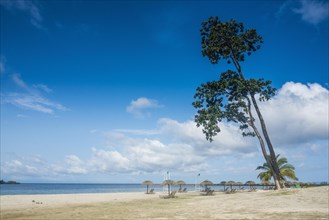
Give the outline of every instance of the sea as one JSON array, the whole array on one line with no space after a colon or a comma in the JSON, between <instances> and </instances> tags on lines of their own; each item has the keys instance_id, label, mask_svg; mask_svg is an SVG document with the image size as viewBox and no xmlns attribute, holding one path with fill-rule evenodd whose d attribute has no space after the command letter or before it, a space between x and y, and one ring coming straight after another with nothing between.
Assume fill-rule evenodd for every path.
<instances>
[{"instance_id":1,"label":"sea","mask_svg":"<svg viewBox=\"0 0 329 220\"><path fill-rule=\"evenodd\" d=\"M141 184L99 184L85 184L81 183L77 184L68 183L70 184L63 183L57 184L59 183L21 183L19 184L0 184L0 195L24 195L47 194L73 194L96 193L107 193L130 192L146 192L148 186ZM153 188L155 192L159 192L164 190L163 186L159 184L149 185L149 189ZM188 190L194 190L194 185L187 185L182 188L187 187ZM173 191L174 190L180 186L172 186Z\"/></svg>"},{"instance_id":2,"label":"sea","mask_svg":"<svg viewBox=\"0 0 329 220\"><path fill-rule=\"evenodd\" d=\"M139 183L137 184L123 184L125 183L117 184L119 183L111 184L85 184L81 183L77 184L73 183L22 183L18 184L0 184L0 195L25 195L48 194L74 194L97 193L108 193L131 192L146 192L147 186ZM166 185L165 187L160 184L149 185L149 189L153 188L155 192L162 192L168 189ZM186 187L188 191L195 191L195 184L188 184L186 185L182 185L182 189ZM222 191L224 190L223 186L219 185L215 185L210 187L216 191ZM180 186L172 186L171 190L178 190ZM197 188L197 190L202 190L202 186L201 188ZM237 186L233 186L233 188L238 188Z\"/></svg>"}]
</instances>

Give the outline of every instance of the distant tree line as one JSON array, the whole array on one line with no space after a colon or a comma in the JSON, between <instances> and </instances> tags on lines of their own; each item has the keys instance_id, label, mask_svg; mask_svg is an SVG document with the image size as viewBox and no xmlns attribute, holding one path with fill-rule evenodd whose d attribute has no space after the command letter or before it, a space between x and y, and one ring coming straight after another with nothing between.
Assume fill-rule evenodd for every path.
<instances>
[{"instance_id":1,"label":"distant tree line","mask_svg":"<svg viewBox=\"0 0 329 220\"><path fill-rule=\"evenodd\" d=\"M0 184L19 184L19 182L13 181L8 181L0 180Z\"/></svg>"}]
</instances>

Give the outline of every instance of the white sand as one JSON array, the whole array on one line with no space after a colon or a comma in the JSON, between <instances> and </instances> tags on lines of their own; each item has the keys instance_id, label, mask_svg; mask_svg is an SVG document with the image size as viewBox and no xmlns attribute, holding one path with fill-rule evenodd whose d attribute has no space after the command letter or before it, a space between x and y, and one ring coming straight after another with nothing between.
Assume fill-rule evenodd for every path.
<instances>
[{"instance_id":1,"label":"white sand","mask_svg":"<svg viewBox=\"0 0 329 220\"><path fill-rule=\"evenodd\" d=\"M69 205L76 205L105 202L114 201L130 201L138 199L149 199L153 197L157 197L157 194L147 194L140 192L131 192L127 193L101 193L79 194L56 194L34 195L8 195L0 196L1 206L2 211L6 210L15 209L22 209L40 207L55 207Z\"/></svg>"},{"instance_id":2,"label":"white sand","mask_svg":"<svg viewBox=\"0 0 329 220\"><path fill-rule=\"evenodd\" d=\"M303 189L292 189L276 191L239 192L235 194L226 194L222 192L215 192L215 196L202 196L198 193L193 192L176 194L178 197L174 199L159 199L160 193L148 195L142 192L134 193L83 194L45 195L25 195L1 196L1 220L6 219L193 219L277 219L322 219L329 220L329 195L328 186Z\"/></svg>"}]
</instances>

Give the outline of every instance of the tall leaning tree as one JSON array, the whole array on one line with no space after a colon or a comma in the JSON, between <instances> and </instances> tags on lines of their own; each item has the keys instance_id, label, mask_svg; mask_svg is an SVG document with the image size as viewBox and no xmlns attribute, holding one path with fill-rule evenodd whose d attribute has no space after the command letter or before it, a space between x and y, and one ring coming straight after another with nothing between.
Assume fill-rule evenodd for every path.
<instances>
[{"instance_id":1,"label":"tall leaning tree","mask_svg":"<svg viewBox=\"0 0 329 220\"><path fill-rule=\"evenodd\" d=\"M228 64L233 63L236 70L234 77L235 79L235 85L226 85L237 93L241 93L238 99L231 98L231 103L240 113L245 115L245 121L240 128L251 128L254 132L247 132L246 135L256 135L260 143L265 160L269 163L273 172L275 182L278 189L284 187L284 180L280 172L276 159L276 155L269 136L267 130L265 122L257 103L256 95L258 95L265 89L275 91L270 87L270 83L262 86L256 84L257 80L247 80L242 70L241 63L245 61L246 55L250 55L254 52L258 50L263 42L262 37L258 35L255 29L245 30L243 23L232 20L225 22L220 21L217 17L210 17L208 20L203 22L201 30L202 42L202 54L208 58L212 64L216 64L221 60L226 60ZM226 117L228 113L222 114L222 111L217 112L213 105L212 100L206 98L204 107L200 106L200 100L196 102L194 106L199 109L196 118L197 125L203 125L203 130L206 135L207 139L211 141L211 137L215 136L220 130L217 123L213 123L217 116L218 122L225 118L229 120L231 119ZM252 115L251 107L255 110L261 126L261 131L265 140L270 157L268 159L263 139L254 122L256 120ZM259 101L265 101L271 98L272 95L265 97L260 96ZM206 112L210 113L208 118L201 114ZM200 95L200 91L197 92L196 98ZM228 100L221 99L223 103ZM222 93L217 95L223 95L225 88ZM235 122L242 122L235 119ZM211 111L201 111L207 109ZM213 120L208 120L210 116ZM216 107L224 107L220 105ZM219 114L222 116L218 118Z\"/></svg>"}]
</instances>

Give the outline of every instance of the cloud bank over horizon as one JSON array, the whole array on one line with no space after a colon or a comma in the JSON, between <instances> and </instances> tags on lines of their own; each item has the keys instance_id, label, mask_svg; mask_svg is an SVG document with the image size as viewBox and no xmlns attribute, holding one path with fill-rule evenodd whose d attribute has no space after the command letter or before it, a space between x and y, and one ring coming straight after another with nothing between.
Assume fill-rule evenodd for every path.
<instances>
[{"instance_id":1,"label":"cloud bank over horizon","mask_svg":"<svg viewBox=\"0 0 329 220\"><path fill-rule=\"evenodd\" d=\"M180 173L189 173L206 172L212 167L213 172L218 172L218 168L213 168L208 161L229 158L234 154L234 162L239 158L262 158L257 140L249 137L243 138L236 124L221 123L222 131L215 137L212 143L207 142L200 128L197 128L194 122L190 120L182 122L169 118L160 118L157 123L157 128L153 130L145 130L116 129L104 133L107 145L102 147L92 147L89 159L81 159L79 155L66 155L62 163L46 163L43 159L35 160L21 160L16 158L10 161L2 162L1 169L2 173L13 177L18 175L43 177L47 179L46 173L52 176L79 175L84 175L92 173L129 173L133 174L150 173L159 173L165 170L175 170ZM277 95L269 102L261 103L260 107L266 121L272 140L277 151L287 157L290 162L295 160L301 163L305 153L323 154L318 148L314 149L314 144L319 144L322 151L328 150L328 134L329 90L316 83L304 85L300 83L286 82L278 91ZM299 158L295 157L296 153L290 156L290 152L299 152ZM234 172L246 172L242 168ZM251 163L250 167L260 165ZM224 160L229 165L231 160Z\"/></svg>"}]
</instances>

